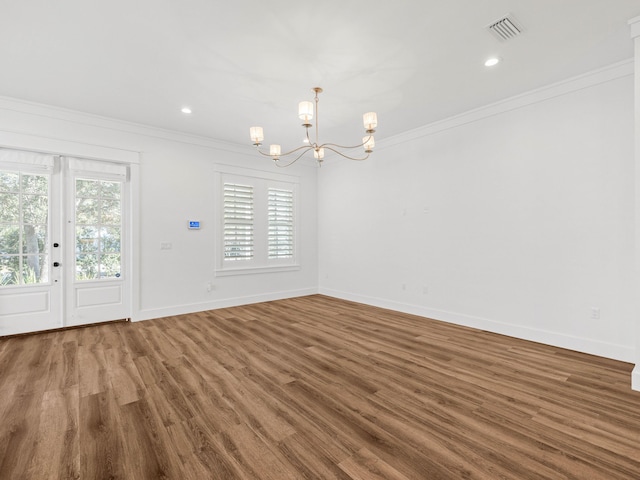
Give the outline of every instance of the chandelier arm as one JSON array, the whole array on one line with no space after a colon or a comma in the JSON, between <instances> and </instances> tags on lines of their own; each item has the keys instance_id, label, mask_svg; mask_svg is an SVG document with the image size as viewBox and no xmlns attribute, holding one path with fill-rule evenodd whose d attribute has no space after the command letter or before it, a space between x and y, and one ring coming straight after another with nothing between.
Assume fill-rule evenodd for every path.
<instances>
[{"instance_id":1,"label":"chandelier arm","mask_svg":"<svg viewBox=\"0 0 640 480\"><path fill-rule=\"evenodd\" d=\"M305 152L314 148L314 147L310 145L303 145L287 152L282 153L281 152L280 157L289 155L296 152L304 149L305 150L302 154L307 153ZM257 147L256 146L257 151L264 156L270 157L273 158L273 157L274 156L269 153L264 152Z\"/></svg>"},{"instance_id":2,"label":"chandelier arm","mask_svg":"<svg viewBox=\"0 0 640 480\"><path fill-rule=\"evenodd\" d=\"M280 164L278 160L274 162L277 167L281 168L285 168L293 164L303 157L308 150L306 150L301 153L293 160L290 162L286 164ZM300 149L295 149L298 150Z\"/></svg>"},{"instance_id":3,"label":"chandelier arm","mask_svg":"<svg viewBox=\"0 0 640 480\"><path fill-rule=\"evenodd\" d=\"M260 150L259 146L256 145L255 147L257 152L264 156L271 157L273 157L268 153L264 152L261 150Z\"/></svg>"},{"instance_id":4,"label":"chandelier arm","mask_svg":"<svg viewBox=\"0 0 640 480\"><path fill-rule=\"evenodd\" d=\"M364 146L366 142L364 142L361 144L352 146L348 146L331 143L326 143L319 146L323 147L334 150L330 147L346 149L352 149L359 148Z\"/></svg>"},{"instance_id":5,"label":"chandelier arm","mask_svg":"<svg viewBox=\"0 0 640 480\"><path fill-rule=\"evenodd\" d=\"M365 141L360 144L352 146L346 146L333 143L326 143L320 146L321 147L326 147L328 148L329 146L338 148L351 149L363 147L373 136L373 134L369 134Z\"/></svg>"},{"instance_id":6,"label":"chandelier arm","mask_svg":"<svg viewBox=\"0 0 640 480\"><path fill-rule=\"evenodd\" d=\"M308 151L309 150L313 149L313 146L303 145L287 152L281 154L280 156L286 156L294 153L298 151L303 150L302 155Z\"/></svg>"},{"instance_id":7,"label":"chandelier arm","mask_svg":"<svg viewBox=\"0 0 640 480\"><path fill-rule=\"evenodd\" d=\"M349 156L340 151L336 149L331 147L327 147L326 145L332 145L330 144L325 144L325 148L347 159L357 161L363 161L369 158L370 154L371 153L367 153L364 157L360 158L354 157ZM345 148L356 148L354 147L342 147Z\"/></svg>"}]
</instances>

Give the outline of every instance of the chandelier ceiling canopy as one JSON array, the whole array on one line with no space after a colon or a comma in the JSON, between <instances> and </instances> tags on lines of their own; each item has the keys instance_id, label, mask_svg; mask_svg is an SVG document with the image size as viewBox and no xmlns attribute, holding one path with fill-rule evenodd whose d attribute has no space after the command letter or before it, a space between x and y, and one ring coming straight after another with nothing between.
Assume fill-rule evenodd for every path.
<instances>
[{"instance_id":1,"label":"chandelier ceiling canopy","mask_svg":"<svg viewBox=\"0 0 640 480\"><path fill-rule=\"evenodd\" d=\"M252 143L260 154L272 158L277 166L282 167L290 166L311 151L319 166L322 164L325 154L325 150L335 153L347 159L359 161L366 160L372 152L375 145L374 135L377 124L377 115L374 111L363 114L363 121L365 133L361 143L351 146L346 146L327 142L321 143L319 139L319 100L318 95L324 90L319 87L314 87L315 96L313 101L303 101L299 103L298 114L305 131L304 145L283 153L280 144L270 144L268 152L260 148L264 139L263 127L255 126L250 128L250 135ZM359 148L364 148L364 154L360 156L344 153ZM311 138L309 131L313 126L312 122L315 111L315 137ZM285 164L280 162L281 157L287 157L292 156Z\"/></svg>"}]
</instances>

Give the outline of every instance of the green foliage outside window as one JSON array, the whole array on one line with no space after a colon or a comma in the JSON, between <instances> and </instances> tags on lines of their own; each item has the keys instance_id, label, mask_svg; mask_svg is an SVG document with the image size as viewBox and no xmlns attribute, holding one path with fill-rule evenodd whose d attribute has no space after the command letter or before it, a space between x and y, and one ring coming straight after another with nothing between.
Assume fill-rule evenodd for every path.
<instances>
[{"instance_id":1,"label":"green foliage outside window","mask_svg":"<svg viewBox=\"0 0 640 480\"><path fill-rule=\"evenodd\" d=\"M30 174L3 170L0 174L0 240L0 286L44 283L48 281L48 228L49 204L48 200L49 182L49 175Z\"/></svg>"},{"instance_id":2,"label":"green foliage outside window","mask_svg":"<svg viewBox=\"0 0 640 480\"><path fill-rule=\"evenodd\" d=\"M88 280L119 277L121 273L121 183L100 180L84 179L76 179L76 280Z\"/></svg>"}]
</instances>

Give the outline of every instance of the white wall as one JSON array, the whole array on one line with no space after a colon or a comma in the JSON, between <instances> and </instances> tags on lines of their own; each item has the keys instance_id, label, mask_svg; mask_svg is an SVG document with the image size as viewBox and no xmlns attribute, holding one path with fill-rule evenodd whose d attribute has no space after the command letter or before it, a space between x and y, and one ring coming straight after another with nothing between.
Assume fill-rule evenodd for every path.
<instances>
[{"instance_id":1,"label":"white wall","mask_svg":"<svg viewBox=\"0 0 640 480\"><path fill-rule=\"evenodd\" d=\"M634 324L634 224L633 69L631 61L408 133L378 150L367 163L334 162L325 166L319 177L320 289L322 293L628 361L635 361ZM379 138L384 137L384 118L380 119ZM600 319L592 318L592 306L600 310Z\"/></svg>"},{"instance_id":2,"label":"white wall","mask_svg":"<svg viewBox=\"0 0 640 480\"><path fill-rule=\"evenodd\" d=\"M379 133L378 150L368 162L328 161L319 173L314 167L301 166L285 171L300 178L301 206L301 271L214 278L213 171L216 162L272 171L272 166L244 149L203 139L0 97L0 145L40 150L49 144L72 147L53 152L101 157L140 152L138 240L136 258L139 267L134 318L143 319L317 292L333 295L628 361L640 361L635 349L634 286L634 237L633 64L629 62L481 109L384 141L384 118ZM187 231L186 220L201 220L201 231ZM160 250L160 242L172 242L171 251ZM592 307L600 308L600 319L592 319ZM216 287L212 292L205 291L208 281Z\"/></svg>"},{"instance_id":3,"label":"white wall","mask_svg":"<svg viewBox=\"0 0 640 480\"><path fill-rule=\"evenodd\" d=\"M300 271L229 277L214 277L214 237L216 233L214 222L214 164L227 164L273 172L276 168L267 160L258 158L250 145L245 149L190 136L5 98L0 98L0 145L37 150L49 150L55 153L94 156L107 159L140 151L138 196L139 214L136 224L138 239L134 254L138 269L134 303L134 319L144 319L227 306L313 293L317 292L317 172L315 167L295 166L284 172L298 177L300 184ZM202 230L192 231L187 229L187 220L200 220ZM164 242L172 243L172 250L161 250L159 245ZM209 281L213 286L212 291L206 292Z\"/></svg>"}]
</instances>

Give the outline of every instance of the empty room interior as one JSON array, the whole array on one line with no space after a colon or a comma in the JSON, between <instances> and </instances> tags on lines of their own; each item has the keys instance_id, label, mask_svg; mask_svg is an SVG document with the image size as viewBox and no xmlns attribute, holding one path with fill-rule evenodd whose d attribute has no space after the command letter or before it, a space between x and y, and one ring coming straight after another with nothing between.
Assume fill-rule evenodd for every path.
<instances>
[{"instance_id":1,"label":"empty room interior","mask_svg":"<svg viewBox=\"0 0 640 480\"><path fill-rule=\"evenodd\" d=\"M142 0L99 2L2 0L0 10L0 479L230 480L235 479L423 479L640 479L640 3L636 0L335 1L309 2L244 0L237 2Z\"/></svg>"}]
</instances>

